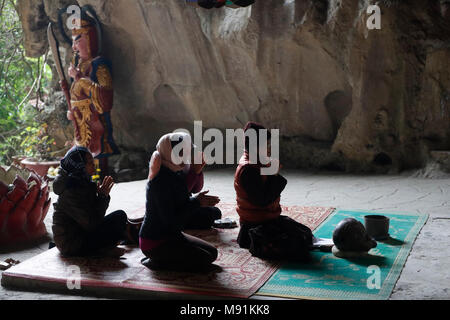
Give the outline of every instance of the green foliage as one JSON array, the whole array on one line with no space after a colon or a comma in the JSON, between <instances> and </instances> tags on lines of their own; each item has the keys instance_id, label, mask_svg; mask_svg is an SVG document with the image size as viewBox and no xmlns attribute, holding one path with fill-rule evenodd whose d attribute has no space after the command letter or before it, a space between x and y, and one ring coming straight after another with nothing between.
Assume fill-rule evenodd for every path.
<instances>
[{"instance_id":1,"label":"green foliage","mask_svg":"<svg viewBox=\"0 0 450 320\"><path fill-rule=\"evenodd\" d=\"M21 23L16 8L16 0L0 0L0 164L11 164L13 155L28 156L40 156L39 145L37 138L42 125L36 121L37 108L30 107L30 100L38 107L37 101L41 101L48 93L44 88L48 87L51 80L51 71L44 58L34 59L26 57L23 45L23 33Z\"/></svg>"},{"instance_id":2,"label":"green foliage","mask_svg":"<svg viewBox=\"0 0 450 320\"><path fill-rule=\"evenodd\" d=\"M31 127L27 127L21 134L22 141L20 145L20 149L24 150L25 154L33 158L46 161L48 160L52 160L52 152L55 142L48 134L48 128L47 124L43 124L40 128Z\"/></svg>"}]
</instances>

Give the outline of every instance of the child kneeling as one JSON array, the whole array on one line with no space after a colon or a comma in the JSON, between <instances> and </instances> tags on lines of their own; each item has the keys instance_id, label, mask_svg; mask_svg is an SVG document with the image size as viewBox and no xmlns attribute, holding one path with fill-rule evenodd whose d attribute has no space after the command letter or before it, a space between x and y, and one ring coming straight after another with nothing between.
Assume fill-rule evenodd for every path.
<instances>
[{"instance_id":1,"label":"child kneeling","mask_svg":"<svg viewBox=\"0 0 450 320\"><path fill-rule=\"evenodd\" d=\"M115 255L120 255L124 252L116 248L121 241L126 241L137 244L138 236L136 228L129 224L125 211L117 211L105 216L110 200L110 192L115 183L111 177L106 177L101 185L93 183L91 178L95 173L94 158L87 148L75 147L69 151L61 163L60 172L53 185L54 192L59 196L54 206L53 225L52 226L55 244L63 256L86 256L110 254Z\"/></svg>"}]
</instances>

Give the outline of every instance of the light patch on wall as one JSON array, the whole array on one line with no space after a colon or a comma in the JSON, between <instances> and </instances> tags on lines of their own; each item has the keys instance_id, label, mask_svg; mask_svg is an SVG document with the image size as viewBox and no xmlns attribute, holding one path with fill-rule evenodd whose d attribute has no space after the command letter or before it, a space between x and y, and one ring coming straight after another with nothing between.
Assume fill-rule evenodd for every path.
<instances>
[{"instance_id":1,"label":"light patch on wall","mask_svg":"<svg viewBox=\"0 0 450 320\"><path fill-rule=\"evenodd\" d=\"M338 12L341 7L341 0L331 0L329 3L328 12L327 23L330 25L331 29L334 29L335 25L335 21L336 22L334 18L337 16Z\"/></svg>"},{"instance_id":2,"label":"light patch on wall","mask_svg":"<svg viewBox=\"0 0 450 320\"><path fill-rule=\"evenodd\" d=\"M290 15L289 20L290 18L290 23L293 23L295 20L295 0L285 0L284 5L286 7L291 7L289 11Z\"/></svg>"},{"instance_id":3,"label":"light patch on wall","mask_svg":"<svg viewBox=\"0 0 450 320\"><path fill-rule=\"evenodd\" d=\"M200 20L200 26L204 34L211 42L213 38L229 39L234 37L242 31L246 29L250 20L252 11L252 6L236 9L224 7L219 10L195 10Z\"/></svg>"},{"instance_id":4,"label":"light patch on wall","mask_svg":"<svg viewBox=\"0 0 450 320\"><path fill-rule=\"evenodd\" d=\"M364 19L366 16L368 6L369 8L370 2L372 0L361 0L358 4L359 12L357 16L356 16L353 24L355 28L362 20L364 25L366 24L366 20Z\"/></svg>"},{"instance_id":5,"label":"light patch on wall","mask_svg":"<svg viewBox=\"0 0 450 320\"><path fill-rule=\"evenodd\" d=\"M225 8L224 13L224 18L218 29L218 36L225 39L228 38L234 34L240 33L241 31L246 29L250 20L252 11L251 5L250 7L238 9Z\"/></svg>"}]
</instances>

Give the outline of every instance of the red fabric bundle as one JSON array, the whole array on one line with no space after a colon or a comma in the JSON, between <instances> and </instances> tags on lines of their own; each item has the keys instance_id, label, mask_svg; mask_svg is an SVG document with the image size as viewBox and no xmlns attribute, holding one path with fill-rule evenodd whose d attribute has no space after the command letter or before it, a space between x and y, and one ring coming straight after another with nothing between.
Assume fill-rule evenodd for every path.
<instances>
[{"instance_id":1,"label":"red fabric bundle","mask_svg":"<svg viewBox=\"0 0 450 320\"><path fill-rule=\"evenodd\" d=\"M49 191L48 184L43 182L41 178L33 172L31 172L26 182L21 176L17 175L13 183L13 189L9 192L8 186L3 182L0 181L0 245L4 245L36 239L45 235L47 231L44 224L44 220L50 207L51 201L49 198Z\"/></svg>"}]
</instances>

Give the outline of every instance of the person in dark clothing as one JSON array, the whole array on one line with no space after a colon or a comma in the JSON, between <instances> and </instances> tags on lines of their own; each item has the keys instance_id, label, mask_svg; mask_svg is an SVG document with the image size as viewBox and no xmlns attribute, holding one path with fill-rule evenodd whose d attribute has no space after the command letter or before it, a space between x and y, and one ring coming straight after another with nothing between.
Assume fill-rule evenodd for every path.
<instances>
[{"instance_id":1,"label":"person in dark clothing","mask_svg":"<svg viewBox=\"0 0 450 320\"><path fill-rule=\"evenodd\" d=\"M222 217L222 213L220 209L214 206L218 203L216 203L208 207L201 207L195 210L189 211L187 214L183 228L183 230L203 230L210 229L214 224L216 220L220 220ZM203 170L206 164L203 156L201 164L192 164L184 165L183 169L182 169L186 184L190 195L197 194L201 192L204 186L204 177ZM154 179L158 174L161 168L162 160L160 153L156 150L151 157L149 172L149 180ZM187 134L180 134L181 137L187 138Z\"/></svg>"},{"instance_id":2,"label":"person in dark clothing","mask_svg":"<svg viewBox=\"0 0 450 320\"><path fill-rule=\"evenodd\" d=\"M214 206L218 203L215 203L214 205L207 207L202 207L197 210L192 211L186 219L186 222L184 226L184 230L201 230L210 229L214 225L216 220L220 220L222 217L222 213L220 209ZM204 178L203 169L207 165L202 154L202 164L194 164L186 166L183 171L188 189L191 196L194 194L200 193L202 191L204 184Z\"/></svg>"},{"instance_id":3,"label":"person in dark clothing","mask_svg":"<svg viewBox=\"0 0 450 320\"><path fill-rule=\"evenodd\" d=\"M120 250L116 249L119 242L125 240L137 242L137 234L133 238L131 227L128 223L127 214L123 211L117 211L105 217L106 211L109 205L110 199L109 195L114 183L112 177L106 177L102 184L96 184L91 181L91 176L95 174L95 168L93 156L88 149L81 147L73 147L61 162L60 172L53 185L54 192L59 196L57 201L54 205L53 225L54 243L63 256L83 256L100 255L105 253L120 255Z\"/></svg>"},{"instance_id":4,"label":"person in dark clothing","mask_svg":"<svg viewBox=\"0 0 450 320\"><path fill-rule=\"evenodd\" d=\"M243 131L256 130L257 147L252 150L250 138L246 135L244 155L241 159L235 175L235 187L237 198L237 211L240 217L241 227L238 239L239 245L243 248L249 249L253 255L269 259L303 259L309 256L307 252L313 240L311 230L282 214L280 203L281 194L287 185L287 180L278 173L270 176L263 176L260 171L264 166L260 160L264 157L270 157L270 131L268 135L267 155L263 154L264 150L260 150L260 130L266 130L263 126L257 123L249 122ZM257 152L257 163L251 163L250 151ZM293 248L290 243L296 243Z\"/></svg>"},{"instance_id":5,"label":"person in dark clothing","mask_svg":"<svg viewBox=\"0 0 450 320\"><path fill-rule=\"evenodd\" d=\"M200 271L212 264L218 258L218 251L214 246L202 240L183 233L188 220L192 217L193 213L197 213L203 209L214 206L220 200L216 197L208 196L208 191L201 193L195 197L191 197L186 182L183 172L184 164L177 165L172 162L172 150L179 143L185 143L184 150L191 150L191 145L187 143L182 134L168 134L161 138L156 149L161 157L161 167L156 176L150 180L147 186L147 196L146 213L140 233L140 248L148 259L144 262L148 267L176 270Z\"/></svg>"}]
</instances>

